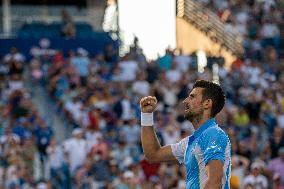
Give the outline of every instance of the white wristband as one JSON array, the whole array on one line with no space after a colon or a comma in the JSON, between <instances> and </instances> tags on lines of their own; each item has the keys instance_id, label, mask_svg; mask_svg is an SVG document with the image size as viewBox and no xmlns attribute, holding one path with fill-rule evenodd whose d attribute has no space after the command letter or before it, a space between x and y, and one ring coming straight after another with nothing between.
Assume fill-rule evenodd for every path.
<instances>
[{"instance_id":1,"label":"white wristband","mask_svg":"<svg viewBox=\"0 0 284 189\"><path fill-rule=\"evenodd\" d=\"M141 112L141 126L153 126L154 124L153 113L145 113Z\"/></svg>"}]
</instances>

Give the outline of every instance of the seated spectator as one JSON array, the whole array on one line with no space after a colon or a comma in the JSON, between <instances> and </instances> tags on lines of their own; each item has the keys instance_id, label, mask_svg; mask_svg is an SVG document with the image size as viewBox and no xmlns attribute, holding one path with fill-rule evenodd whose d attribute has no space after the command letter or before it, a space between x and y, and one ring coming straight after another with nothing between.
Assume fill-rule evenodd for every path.
<instances>
[{"instance_id":1,"label":"seated spectator","mask_svg":"<svg viewBox=\"0 0 284 189\"><path fill-rule=\"evenodd\" d=\"M283 188L284 184L284 146L283 146L278 149L278 157L275 158L269 161L268 168L271 172L271 173L273 176L274 174L273 179L275 175L278 175L279 178L276 179L280 179L280 184ZM273 180L275 180L274 178Z\"/></svg>"},{"instance_id":2,"label":"seated spectator","mask_svg":"<svg viewBox=\"0 0 284 189\"><path fill-rule=\"evenodd\" d=\"M262 168L259 162L253 162L251 166L251 171L249 175L244 178L244 189L248 189L252 188L259 189L267 189L268 187L268 181L266 177L261 174L261 168Z\"/></svg>"},{"instance_id":3,"label":"seated spectator","mask_svg":"<svg viewBox=\"0 0 284 189\"><path fill-rule=\"evenodd\" d=\"M137 189L141 189L141 185L135 183L134 180L134 175L132 171L126 171L125 173L124 171L122 178L122 182L116 187L119 189L126 189L130 188Z\"/></svg>"},{"instance_id":4,"label":"seated spectator","mask_svg":"<svg viewBox=\"0 0 284 189\"><path fill-rule=\"evenodd\" d=\"M15 62L22 63L25 61L25 58L23 54L19 52L18 51L16 47L12 47L10 50L10 53L6 54L4 57L4 62L13 62L11 61Z\"/></svg>"},{"instance_id":5,"label":"seated spectator","mask_svg":"<svg viewBox=\"0 0 284 189\"><path fill-rule=\"evenodd\" d=\"M86 86L87 82L87 78L89 71L89 67L90 61L87 55L88 55L88 52L82 48L79 48L76 55L70 59L71 62L75 67L79 74L81 80L81 84L84 86Z\"/></svg>"}]
</instances>

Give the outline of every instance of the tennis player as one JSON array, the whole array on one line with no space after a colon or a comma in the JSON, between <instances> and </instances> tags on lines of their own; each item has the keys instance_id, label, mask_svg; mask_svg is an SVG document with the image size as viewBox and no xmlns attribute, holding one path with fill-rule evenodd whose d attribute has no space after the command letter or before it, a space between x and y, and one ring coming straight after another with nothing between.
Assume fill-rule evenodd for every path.
<instances>
[{"instance_id":1,"label":"tennis player","mask_svg":"<svg viewBox=\"0 0 284 189\"><path fill-rule=\"evenodd\" d=\"M195 81L195 83L188 97L183 102L185 107L184 114L185 118L191 122L195 129L194 133L177 143L161 147L156 135L154 127L153 113L157 105L157 97L149 96L142 98L140 102L141 114L141 140L145 156L149 162L154 162L177 161L184 164L186 168L186 189L230 189L230 184L229 186L231 167L231 145L227 135L218 125L215 120L215 116L221 111L225 103L225 96L223 90L219 85L209 81L201 80Z\"/></svg>"}]
</instances>

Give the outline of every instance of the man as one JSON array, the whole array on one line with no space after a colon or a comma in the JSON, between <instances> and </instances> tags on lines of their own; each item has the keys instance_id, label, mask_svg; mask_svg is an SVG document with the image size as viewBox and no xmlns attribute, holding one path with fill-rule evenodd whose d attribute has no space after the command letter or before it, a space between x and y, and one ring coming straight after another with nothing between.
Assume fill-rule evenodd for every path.
<instances>
[{"instance_id":1,"label":"man","mask_svg":"<svg viewBox=\"0 0 284 189\"><path fill-rule=\"evenodd\" d=\"M141 139L145 157L151 162L174 161L178 160L179 163L184 163L186 167L186 189L214 189L229 188L229 184L231 168L231 147L229 139L223 130L219 128L214 118L223 108L225 101L225 97L223 91L219 85L208 81L198 80L194 85L192 90L187 98L183 102L185 106L184 116L193 124L195 131L192 135L183 139L178 143L161 147L157 139L155 131L153 127L153 112L157 105L157 100L155 97L149 96L142 98L140 102L141 112L141 123L142 127L141 132Z\"/></svg>"}]
</instances>

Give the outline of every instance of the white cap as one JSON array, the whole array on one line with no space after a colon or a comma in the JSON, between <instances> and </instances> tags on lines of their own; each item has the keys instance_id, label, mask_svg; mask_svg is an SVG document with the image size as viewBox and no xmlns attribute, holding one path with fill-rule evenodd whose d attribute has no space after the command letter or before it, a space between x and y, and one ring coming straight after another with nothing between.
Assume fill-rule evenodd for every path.
<instances>
[{"instance_id":1,"label":"white cap","mask_svg":"<svg viewBox=\"0 0 284 189\"><path fill-rule=\"evenodd\" d=\"M253 164L252 162L251 169L258 169L262 168L262 165L258 162L254 162Z\"/></svg>"},{"instance_id":2,"label":"white cap","mask_svg":"<svg viewBox=\"0 0 284 189\"><path fill-rule=\"evenodd\" d=\"M83 132L83 130L81 128L77 128L72 131L72 136L76 136L76 135L84 133Z\"/></svg>"},{"instance_id":3,"label":"white cap","mask_svg":"<svg viewBox=\"0 0 284 189\"><path fill-rule=\"evenodd\" d=\"M88 56L88 51L85 49L81 47L80 46L77 50L78 53L83 56Z\"/></svg>"},{"instance_id":4,"label":"white cap","mask_svg":"<svg viewBox=\"0 0 284 189\"><path fill-rule=\"evenodd\" d=\"M40 183L37 185L37 189L47 189L47 187L45 183Z\"/></svg>"},{"instance_id":5,"label":"white cap","mask_svg":"<svg viewBox=\"0 0 284 189\"><path fill-rule=\"evenodd\" d=\"M127 171L123 173L123 177L126 178L133 178L134 177L134 173L131 171Z\"/></svg>"}]
</instances>

